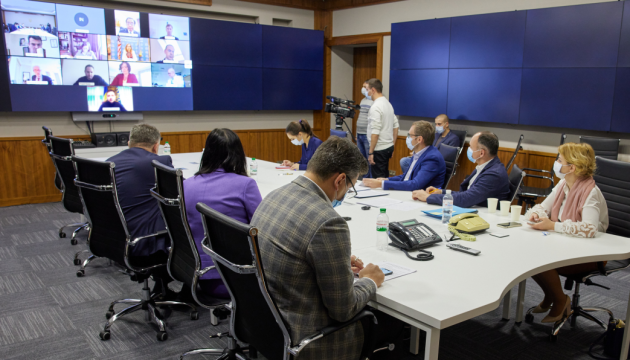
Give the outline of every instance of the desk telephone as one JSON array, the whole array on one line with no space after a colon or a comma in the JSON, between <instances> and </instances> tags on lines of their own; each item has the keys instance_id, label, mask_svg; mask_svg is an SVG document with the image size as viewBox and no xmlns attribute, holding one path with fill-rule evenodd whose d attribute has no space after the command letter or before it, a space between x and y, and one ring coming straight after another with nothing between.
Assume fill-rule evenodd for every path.
<instances>
[{"instance_id":1,"label":"desk telephone","mask_svg":"<svg viewBox=\"0 0 630 360\"><path fill-rule=\"evenodd\" d=\"M393 222L389 224L390 233L389 236L392 241L389 245L398 248L404 252L410 259L418 261L426 261L434 258L430 251L422 250L423 248L442 241L441 237L434 231L424 223L420 223L414 219L398 222ZM422 253L413 257L407 252L417 250Z\"/></svg>"},{"instance_id":2,"label":"desk telephone","mask_svg":"<svg viewBox=\"0 0 630 360\"><path fill-rule=\"evenodd\" d=\"M475 241L476 237L470 234L478 233L484 231L490 227L488 223L484 220L477 214L473 213L466 213L455 216L451 219L448 226L449 231L463 240L470 241Z\"/></svg>"}]
</instances>

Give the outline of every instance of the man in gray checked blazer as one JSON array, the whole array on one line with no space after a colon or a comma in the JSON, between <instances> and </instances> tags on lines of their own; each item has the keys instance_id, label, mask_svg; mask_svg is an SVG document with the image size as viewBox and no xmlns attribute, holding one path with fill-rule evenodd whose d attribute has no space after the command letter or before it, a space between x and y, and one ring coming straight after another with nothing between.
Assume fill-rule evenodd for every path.
<instances>
[{"instance_id":1,"label":"man in gray checked blazer","mask_svg":"<svg viewBox=\"0 0 630 360\"><path fill-rule=\"evenodd\" d=\"M262 200L250 224L258 228L261 258L270 294L275 302L295 344L304 338L331 324L349 320L364 308L385 279L383 273L376 265L370 264L364 267L351 256L350 232L346 222L333 208L342 201L346 193L357 180L358 176L367 172L368 164L356 146L347 140L332 136L319 147L309 162L307 172L289 184L272 192ZM364 339L362 326L359 322L310 344L300 353L299 360L359 360ZM353 271L359 273L359 278L355 283Z\"/></svg>"}]
</instances>

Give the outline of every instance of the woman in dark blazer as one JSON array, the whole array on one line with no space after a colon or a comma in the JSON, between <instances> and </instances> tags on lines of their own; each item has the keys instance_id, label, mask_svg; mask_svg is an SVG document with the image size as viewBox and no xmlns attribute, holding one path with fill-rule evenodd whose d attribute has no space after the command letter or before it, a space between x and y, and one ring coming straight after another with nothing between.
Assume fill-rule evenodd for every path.
<instances>
[{"instance_id":1,"label":"woman in dark blazer","mask_svg":"<svg viewBox=\"0 0 630 360\"><path fill-rule=\"evenodd\" d=\"M139 83L135 75L131 74L131 70L129 62L122 62L119 67L119 69L122 72L116 76L113 80L110 85L113 86L125 86L128 84L137 84Z\"/></svg>"}]
</instances>

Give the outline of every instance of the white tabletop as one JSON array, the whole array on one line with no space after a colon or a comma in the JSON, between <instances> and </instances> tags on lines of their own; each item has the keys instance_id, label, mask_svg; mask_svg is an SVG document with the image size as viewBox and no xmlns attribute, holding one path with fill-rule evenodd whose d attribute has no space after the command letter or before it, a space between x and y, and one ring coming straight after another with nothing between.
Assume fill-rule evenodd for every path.
<instances>
[{"instance_id":1,"label":"white tabletop","mask_svg":"<svg viewBox=\"0 0 630 360\"><path fill-rule=\"evenodd\" d=\"M477 257L448 249L443 242L426 249L432 252L436 259L429 261L412 261L396 248L381 252L375 248L376 237L375 224L378 213L376 208L364 211L349 194L341 206L336 208L340 215L353 218L347 222L350 228L353 254L358 255L365 263L387 261L418 270L414 273L386 282L379 288L374 303L374 307L384 306L437 329L442 329L496 309L507 291L524 279L546 270L579 263L630 258L630 239L606 234L599 234L593 239L576 238L550 232L546 237L541 231L532 230L526 223L520 228L503 229L496 227L496 223L507 222L511 219L498 213L490 214L486 208L479 208L479 215L491 225L489 230L509 234L504 238L491 237L487 232L479 235L476 242L458 241L454 242L482 251ZM273 190L292 181L305 172L274 169L277 164L258 160L258 175L252 176L257 182L263 198ZM390 222L415 219L428 225L441 235L447 234L447 230L441 221L424 215L421 210L438 208L424 203L422 209L411 211L387 210ZM198 170L201 153L171 154L175 168L184 168L184 177L190 177ZM389 191L391 198L411 202L411 192Z\"/></svg>"}]
</instances>

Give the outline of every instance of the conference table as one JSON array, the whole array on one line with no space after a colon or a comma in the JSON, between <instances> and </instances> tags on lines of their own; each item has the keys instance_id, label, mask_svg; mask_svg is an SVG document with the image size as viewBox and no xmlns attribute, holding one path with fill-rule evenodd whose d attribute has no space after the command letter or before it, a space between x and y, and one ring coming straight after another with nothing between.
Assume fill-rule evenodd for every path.
<instances>
[{"instance_id":1,"label":"conference table","mask_svg":"<svg viewBox=\"0 0 630 360\"><path fill-rule=\"evenodd\" d=\"M432 252L435 258L430 261L412 261L403 252L393 248L382 252L376 248L376 218L379 212L377 208L363 211L359 200L353 197L354 193L348 193L343 204L336 209L341 216L350 217L348 224L351 235L352 254L359 256L365 263L388 262L416 270L416 272L387 281L380 287L370 305L412 326L411 353L418 354L420 330L426 332L424 359L438 359L440 330L494 310L504 301L503 318L509 319L511 289L519 285L516 313L516 322L522 321L526 279L543 271L580 263L626 259L630 257L630 239L607 234L599 234L593 239L576 238L550 232L546 235L529 227L526 223L521 227L507 229L497 228L496 224L509 221L509 216L501 216L499 211L490 214L487 208L478 208L478 214L491 225L489 231L498 231L510 236L502 238L493 237L486 233L478 234L475 242L457 240L453 242L482 251L478 256L448 249L443 241L426 249ZM388 191L386 197L409 203L419 204L420 208L409 211L394 209L387 209L390 222L415 219L428 225L444 238L448 232L440 220L425 215L421 210L435 210L438 206L412 201L411 192L399 191ZM263 198L276 189L291 182L305 172L275 169L276 163L258 160L258 174L251 177L256 180ZM182 168L185 178L191 177L198 170L201 153L171 154L175 168ZM624 344L621 354L627 354L629 339L627 330L624 335ZM626 324L630 324L630 305L626 313Z\"/></svg>"}]
</instances>

